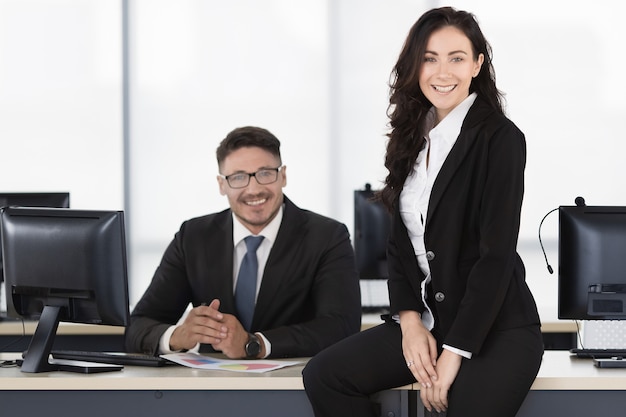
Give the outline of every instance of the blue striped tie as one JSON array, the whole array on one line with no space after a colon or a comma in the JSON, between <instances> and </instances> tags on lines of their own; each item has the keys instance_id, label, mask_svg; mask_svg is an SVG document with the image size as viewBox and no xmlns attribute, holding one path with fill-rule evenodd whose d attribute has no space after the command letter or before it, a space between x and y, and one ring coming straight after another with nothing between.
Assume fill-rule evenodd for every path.
<instances>
[{"instance_id":1,"label":"blue striped tie","mask_svg":"<svg viewBox=\"0 0 626 417\"><path fill-rule=\"evenodd\" d=\"M235 304L239 319L245 329L249 331L251 325L255 307L258 267L256 252L263 239L263 236L247 236L245 240L247 251L241 263L236 286L235 295Z\"/></svg>"}]
</instances>

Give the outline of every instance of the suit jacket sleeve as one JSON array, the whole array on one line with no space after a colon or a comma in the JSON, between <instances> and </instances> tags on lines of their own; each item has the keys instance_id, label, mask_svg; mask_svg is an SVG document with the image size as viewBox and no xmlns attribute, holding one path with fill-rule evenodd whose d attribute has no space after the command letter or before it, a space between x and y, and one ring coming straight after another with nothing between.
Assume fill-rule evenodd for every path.
<instances>
[{"instance_id":1,"label":"suit jacket sleeve","mask_svg":"<svg viewBox=\"0 0 626 417\"><path fill-rule=\"evenodd\" d=\"M150 354L157 354L160 338L170 325L176 324L194 298L192 282L189 278L185 250L185 241L188 240L187 231L190 227L189 222L185 222L167 248L149 286L135 307L131 315L131 322L126 331L125 338L126 350L132 352L140 352Z\"/></svg>"}]
</instances>

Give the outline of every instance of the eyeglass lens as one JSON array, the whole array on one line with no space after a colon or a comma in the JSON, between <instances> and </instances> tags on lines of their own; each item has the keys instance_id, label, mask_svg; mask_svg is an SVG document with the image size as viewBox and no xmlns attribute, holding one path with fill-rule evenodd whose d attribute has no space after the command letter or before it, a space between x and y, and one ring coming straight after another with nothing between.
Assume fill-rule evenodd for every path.
<instances>
[{"instance_id":1,"label":"eyeglass lens","mask_svg":"<svg viewBox=\"0 0 626 417\"><path fill-rule=\"evenodd\" d=\"M227 180L229 184L232 188L241 188L246 187L249 183L251 176L254 176L256 180L259 184L264 185L270 184L276 181L278 177L278 169L263 169L251 174L245 173L239 173L228 176Z\"/></svg>"}]
</instances>

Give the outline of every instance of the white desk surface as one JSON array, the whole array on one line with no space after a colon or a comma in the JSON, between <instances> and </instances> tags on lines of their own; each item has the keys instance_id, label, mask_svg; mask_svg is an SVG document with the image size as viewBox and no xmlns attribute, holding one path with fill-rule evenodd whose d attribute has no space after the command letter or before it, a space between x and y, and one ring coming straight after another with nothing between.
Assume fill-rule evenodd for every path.
<instances>
[{"instance_id":1,"label":"white desk surface","mask_svg":"<svg viewBox=\"0 0 626 417\"><path fill-rule=\"evenodd\" d=\"M0 368L0 390L303 390L301 372L307 359L288 359L302 362L301 365L292 366L265 373L245 373L197 369L180 366L148 367L126 366L120 371L86 374L67 372L22 373L18 367ZM0 353L0 360L17 358L20 354L8 353Z\"/></svg>"},{"instance_id":2,"label":"white desk surface","mask_svg":"<svg viewBox=\"0 0 626 417\"><path fill-rule=\"evenodd\" d=\"M598 368L594 366L592 359L584 359L578 358L572 355L567 351L545 351L541 367L538 375L532 386L531 390L626 390L626 368Z\"/></svg>"},{"instance_id":3,"label":"white desk surface","mask_svg":"<svg viewBox=\"0 0 626 417\"><path fill-rule=\"evenodd\" d=\"M307 359L302 364L260 374L205 370L176 366L160 368L127 366L121 371L91 374L87 375L69 372L23 373L17 367L9 368L0 368L0 390L303 390L301 372ZM601 369L594 367L591 359L579 359L570 355L568 351L545 351L541 370L531 389L536 390L626 390L626 368L618 369ZM0 359L14 359L18 354L2 353ZM416 384L401 387L401 389L420 389Z\"/></svg>"},{"instance_id":4,"label":"white desk surface","mask_svg":"<svg viewBox=\"0 0 626 417\"><path fill-rule=\"evenodd\" d=\"M180 366L149 367L126 366L121 371L87 374L65 372L23 373L18 367L0 368L0 390L303 390L302 370L308 358L286 359L286 361L301 361L301 364L263 373L246 373L197 369ZM19 354L7 353L0 353L0 360L17 358ZM399 389L412 389L412 384Z\"/></svg>"},{"instance_id":5,"label":"white desk surface","mask_svg":"<svg viewBox=\"0 0 626 417\"><path fill-rule=\"evenodd\" d=\"M57 334L64 335L123 335L125 328L121 326L98 325L61 322L58 327ZM6 320L0 322L0 335L21 335L23 332L28 335L32 335L34 333L38 323L37 321L24 321L23 323L19 320Z\"/></svg>"}]
</instances>

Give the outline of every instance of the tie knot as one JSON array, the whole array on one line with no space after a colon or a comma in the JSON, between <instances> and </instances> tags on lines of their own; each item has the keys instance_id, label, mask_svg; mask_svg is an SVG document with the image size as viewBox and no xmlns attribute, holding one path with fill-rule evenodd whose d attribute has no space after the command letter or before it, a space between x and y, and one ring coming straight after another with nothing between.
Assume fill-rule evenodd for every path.
<instances>
[{"instance_id":1,"label":"tie knot","mask_svg":"<svg viewBox=\"0 0 626 417\"><path fill-rule=\"evenodd\" d=\"M260 245L264 237L262 236L254 236L250 235L244 239L246 244L247 250L249 252L255 253Z\"/></svg>"}]
</instances>

